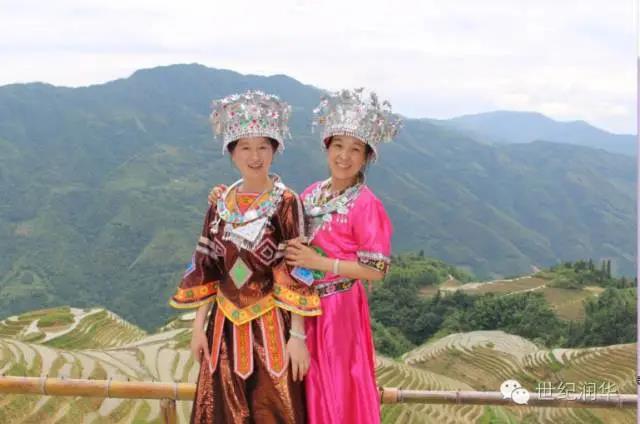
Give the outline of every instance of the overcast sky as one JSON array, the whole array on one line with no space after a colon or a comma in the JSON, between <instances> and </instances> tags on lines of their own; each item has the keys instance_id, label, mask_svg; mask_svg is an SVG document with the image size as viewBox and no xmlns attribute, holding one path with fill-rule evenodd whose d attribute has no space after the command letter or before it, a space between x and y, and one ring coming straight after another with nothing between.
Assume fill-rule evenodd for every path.
<instances>
[{"instance_id":1,"label":"overcast sky","mask_svg":"<svg viewBox=\"0 0 640 424\"><path fill-rule=\"evenodd\" d=\"M337 0L217 1L112 0L101 2L85 0L0 0L0 84L39 81L68 86L83 86L126 77L138 69L177 63L199 63L212 67L262 75L285 74L324 89L360 86L370 87L392 102L395 111L410 117L444 118L499 109L537 111L559 120L585 120L610 132L636 133L636 2L632 0L407 0L384 1Z\"/></svg>"}]
</instances>

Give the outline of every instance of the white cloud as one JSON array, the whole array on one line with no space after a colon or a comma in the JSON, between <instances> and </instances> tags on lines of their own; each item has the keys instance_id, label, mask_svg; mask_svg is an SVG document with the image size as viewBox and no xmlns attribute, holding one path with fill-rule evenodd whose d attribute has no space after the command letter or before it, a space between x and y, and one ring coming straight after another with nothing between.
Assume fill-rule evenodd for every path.
<instances>
[{"instance_id":1,"label":"white cloud","mask_svg":"<svg viewBox=\"0 0 640 424\"><path fill-rule=\"evenodd\" d=\"M636 40L632 0L537 1L519 2L500 0L443 2L435 0L360 1L348 0L291 0L260 2L113 0L106 2L63 0L52 2L0 0L0 84L38 80L63 85L84 85L125 77L140 68L176 63L197 62L214 67L259 74L283 73L310 84L329 89L361 85L372 87L391 100L396 110L408 116L447 117L496 109L536 110L558 119L583 119L614 132L635 132Z\"/></svg>"}]
</instances>

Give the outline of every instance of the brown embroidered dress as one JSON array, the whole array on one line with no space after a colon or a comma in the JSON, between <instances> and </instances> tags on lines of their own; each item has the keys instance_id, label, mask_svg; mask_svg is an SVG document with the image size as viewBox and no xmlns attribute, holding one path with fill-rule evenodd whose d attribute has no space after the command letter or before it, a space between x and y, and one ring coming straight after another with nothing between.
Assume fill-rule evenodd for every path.
<instances>
[{"instance_id":1,"label":"brown embroidered dress","mask_svg":"<svg viewBox=\"0 0 640 424\"><path fill-rule=\"evenodd\" d=\"M320 315L320 299L309 286L291 276L289 267L283 261L283 242L301 235L303 230L303 214L298 196L275 178L273 189L262 194L242 214L236 200L238 182L230 187L217 204L209 208L191 264L169 304L177 308L196 308L205 303L214 303L206 331L210 346L212 375L208 364L202 364L199 374L195 399L191 419L191 423L301 423L305 422L303 384L293 382L285 358L291 312L306 316Z\"/></svg>"}]
</instances>

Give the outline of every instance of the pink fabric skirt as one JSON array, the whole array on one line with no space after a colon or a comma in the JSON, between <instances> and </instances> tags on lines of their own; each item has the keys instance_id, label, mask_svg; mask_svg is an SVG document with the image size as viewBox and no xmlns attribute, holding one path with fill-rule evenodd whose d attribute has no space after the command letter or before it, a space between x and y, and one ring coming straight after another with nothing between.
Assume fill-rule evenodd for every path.
<instances>
[{"instance_id":1,"label":"pink fabric skirt","mask_svg":"<svg viewBox=\"0 0 640 424\"><path fill-rule=\"evenodd\" d=\"M308 422L313 424L348 423L361 423L371 424L380 422L380 402L375 377L375 356L366 291L359 281L348 290L321 298L322 316L304 319L306 323L307 345L312 359L305 381Z\"/></svg>"}]
</instances>

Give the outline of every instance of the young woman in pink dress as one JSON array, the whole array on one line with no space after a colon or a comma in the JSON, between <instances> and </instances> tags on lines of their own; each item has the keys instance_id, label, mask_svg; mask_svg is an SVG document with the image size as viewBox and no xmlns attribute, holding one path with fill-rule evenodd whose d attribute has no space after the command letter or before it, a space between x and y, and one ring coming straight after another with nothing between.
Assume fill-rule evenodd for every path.
<instances>
[{"instance_id":1,"label":"young woman in pink dress","mask_svg":"<svg viewBox=\"0 0 640 424\"><path fill-rule=\"evenodd\" d=\"M290 265L315 271L313 284L321 298L322 315L306 319L305 325L307 345L312 359L305 381L307 404L307 419L309 423L378 423L380 419L380 400L375 378L375 353L371 329L368 303L363 281L381 280L387 271L390 261L392 226L382 203L364 183L363 172L366 166L377 157L377 144L392 140L399 126L399 120L391 115L389 103L380 104L374 94L365 97L362 90L345 90L325 97L315 112L314 123L323 127L323 141L331 174L329 179L312 184L301 195L308 225L307 237L310 247L298 240L288 242L286 261Z\"/></svg>"}]
</instances>

